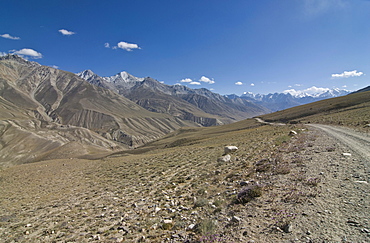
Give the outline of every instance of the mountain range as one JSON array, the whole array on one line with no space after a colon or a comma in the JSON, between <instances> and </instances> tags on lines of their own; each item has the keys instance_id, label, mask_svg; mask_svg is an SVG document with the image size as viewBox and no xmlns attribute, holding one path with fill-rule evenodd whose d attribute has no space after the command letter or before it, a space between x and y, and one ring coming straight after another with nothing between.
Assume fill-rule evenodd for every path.
<instances>
[{"instance_id":1,"label":"mountain range","mask_svg":"<svg viewBox=\"0 0 370 243\"><path fill-rule=\"evenodd\" d=\"M233 100L237 100L242 99L262 106L268 109L273 112L287 109L293 107L310 103L322 100L346 95L350 93L350 91L341 89L318 88L314 86L303 91L297 91L293 89L284 91L285 92L280 93L258 94L254 94L250 92L244 92L244 94L240 96L234 95L236 94L226 96Z\"/></svg>"},{"instance_id":2,"label":"mountain range","mask_svg":"<svg viewBox=\"0 0 370 243\"><path fill-rule=\"evenodd\" d=\"M89 70L76 74L31 62L16 55L0 56L0 165L4 166L50 159L63 158L98 158L114 152L136 148L162 137L183 127L196 127L222 125L265 114L275 110L330 96L330 92L314 97L293 96L289 93L282 94L256 95L247 93L239 97L235 95L224 96L205 89L192 89L182 85L166 85L150 77L138 78L124 71L110 77L101 77Z\"/></svg>"},{"instance_id":3,"label":"mountain range","mask_svg":"<svg viewBox=\"0 0 370 243\"><path fill-rule=\"evenodd\" d=\"M72 73L40 65L35 62L30 62L18 56L9 55L0 58L0 142L1 150L0 163L22 163L67 156L74 157L82 157L86 155L109 152L136 147L161 137L184 126L199 126L199 124L166 114L161 114L149 111L126 98L108 89L104 89L89 83Z\"/></svg>"},{"instance_id":4,"label":"mountain range","mask_svg":"<svg viewBox=\"0 0 370 243\"><path fill-rule=\"evenodd\" d=\"M168 86L150 78L138 79L126 73L121 73L108 79L99 77L90 72L85 72L85 77L89 82L72 73L31 62L15 55L0 56L0 146L1 150L0 163L4 166L50 159L70 157L90 158L115 151L133 148L146 144L182 127L192 127L221 125L265 113L267 109L251 103L249 107L234 104L230 99L211 92L205 89L193 90L183 86Z\"/></svg>"},{"instance_id":5,"label":"mountain range","mask_svg":"<svg viewBox=\"0 0 370 243\"><path fill-rule=\"evenodd\" d=\"M189 121L197 123L203 126L209 126L226 124L270 112L266 108L251 102L237 103L227 97L212 92L206 89L192 89L182 85L166 85L150 77L144 78L138 78L131 75L126 72L122 72L110 77L101 77L89 70L86 70L77 74L77 75L92 84L101 87L111 90L129 99L144 108L150 111L163 114L167 114Z\"/></svg>"}]
</instances>

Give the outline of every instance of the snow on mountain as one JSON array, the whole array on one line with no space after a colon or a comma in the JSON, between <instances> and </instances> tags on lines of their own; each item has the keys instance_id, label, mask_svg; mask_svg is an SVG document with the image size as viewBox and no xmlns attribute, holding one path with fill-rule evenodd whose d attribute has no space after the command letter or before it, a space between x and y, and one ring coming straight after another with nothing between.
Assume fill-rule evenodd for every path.
<instances>
[{"instance_id":1,"label":"snow on mountain","mask_svg":"<svg viewBox=\"0 0 370 243\"><path fill-rule=\"evenodd\" d=\"M292 89L283 91L282 93L258 94L254 94L250 92L244 92L239 98L245 99L268 108L273 111L283 110L294 106L301 105L317 101L324 99L332 98L349 94L350 92L347 90L323 88L313 86L303 90L298 90Z\"/></svg>"},{"instance_id":2,"label":"snow on mountain","mask_svg":"<svg viewBox=\"0 0 370 243\"><path fill-rule=\"evenodd\" d=\"M144 78L139 78L132 75L124 71L110 77L104 77L105 80L110 83L125 83L136 82L140 82L144 80Z\"/></svg>"},{"instance_id":3,"label":"snow on mountain","mask_svg":"<svg viewBox=\"0 0 370 243\"><path fill-rule=\"evenodd\" d=\"M288 93L297 98L310 97L318 98L319 97L328 98L335 97L348 94L350 92L346 90L341 90L337 88L335 89L324 88L320 88L313 86L304 90L298 90L292 89L283 91L284 95Z\"/></svg>"},{"instance_id":4,"label":"snow on mountain","mask_svg":"<svg viewBox=\"0 0 370 243\"><path fill-rule=\"evenodd\" d=\"M93 77L98 75L95 74L95 73L90 70L85 70L76 74L78 75L78 76L86 80L88 80Z\"/></svg>"}]
</instances>

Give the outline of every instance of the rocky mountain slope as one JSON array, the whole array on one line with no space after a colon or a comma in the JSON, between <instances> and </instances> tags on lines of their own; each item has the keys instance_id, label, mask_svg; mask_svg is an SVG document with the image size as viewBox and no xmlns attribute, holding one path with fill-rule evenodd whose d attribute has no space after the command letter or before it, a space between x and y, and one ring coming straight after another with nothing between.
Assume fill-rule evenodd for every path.
<instances>
[{"instance_id":1,"label":"rocky mountain slope","mask_svg":"<svg viewBox=\"0 0 370 243\"><path fill-rule=\"evenodd\" d=\"M77 74L92 84L112 90L128 98L148 110L155 112L168 114L206 126L226 124L269 112L269 110L251 102L237 103L233 102L228 98L205 89L193 89L180 85L168 85L161 83L154 79L150 78L138 78L131 75L126 72L122 72L110 77L101 77L89 70L84 71Z\"/></svg>"},{"instance_id":2,"label":"rocky mountain slope","mask_svg":"<svg viewBox=\"0 0 370 243\"><path fill-rule=\"evenodd\" d=\"M0 131L2 135L0 139L1 149L0 163L22 163L40 160L42 158L53 158L64 155L67 149L71 157L79 156L99 152L107 152L120 149L139 146L184 126L200 126L193 122L169 115L150 112L124 97L114 92L90 84L74 74L38 64L13 55L9 55L0 58L0 110L1 120ZM73 142L75 146L67 146ZM63 154L58 150L64 150Z\"/></svg>"},{"instance_id":3,"label":"rocky mountain slope","mask_svg":"<svg viewBox=\"0 0 370 243\"><path fill-rule=\"evenodd\" d=\"M240 103L240 100L246 100L270 109L272 111L277 111L287 109L292 107L306 104L321 100L337 97L349 94L350 92L346 90L336 89L328 89L313 87L302 91L291 90L287 90L283 93L255 94L250 92L246 92L242 95L240 97L236 95L230 95L226 96L231 99L236 103Z\"/></svg>"}]
</instances>

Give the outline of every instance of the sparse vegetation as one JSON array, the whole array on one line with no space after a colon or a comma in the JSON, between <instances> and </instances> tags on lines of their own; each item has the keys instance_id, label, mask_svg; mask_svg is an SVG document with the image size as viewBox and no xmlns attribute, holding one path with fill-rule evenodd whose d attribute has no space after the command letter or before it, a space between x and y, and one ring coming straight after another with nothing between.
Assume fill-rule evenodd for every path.
<instances>
[{"instance_id":1,"label":"sparse vegetation","mask_svg":"<svg viewBox=\"0 0 370 243\"><path fill-rule=\"evenodd\" d=\"M1 192L0 197L0 239L6 242L18 241L22 242L65 240L79 242L99 241L106 242L136 242L247 242L253 240L257 242L282 242L297 239L306 241L308 237L319 242L331 240L322 236L314 224L324 224L319 220L325 220L317 211L327 214L322 207L322 196L329 188L338 194L338 184L332 185L327 183L341 169L335 160L324 164L324 156L335 156L343 151L334 144L317 145L323 138L299 124L291 124L287 126L273 126L261 125L252 119L225 126L200 129L184 130L176 136L172 134L145 147L97 160L69 159L47 161L8 168L0 171ZM231 144L240 148L227 163L217 163L217 158L222 155L224 144ZM359 231L353 228L345 228L350 238ZM343 184L348 180L339 173L335 180ZM179 147L164 148L166 144L175 143L183 140ZM298 136L288 137L288 132L293 129L299 131ZM309 235L304 230L309 226L317 230ZM290 233L290 225L298 225L299 229ZM356 201L357 205L365 205L364 201ZM322 174L321 166L326 166ZM355 164L350 160L348 166ZM347 161L338 155L342 161Z\"/></svg>"},{"instance_id":2,"label":"sparse vegetation","mask_svg":"<svg viewBox=\"0 0 370 243\"><path fill-rule=\"evenodd\" d=\"M199 223L196 226L196 230L199 234L204 235L208 235L212 234L216 231L217 227L217 221L210 219L206 219L204 220L203 220ZM206 237L203 239L205 240L208 238ZM207 242L206 240L205 242Z\"/></svg>"},{"instance_id":3,"label":"sparse vegetation","mask_svg":"<svg viewBox=\"0 0 370 243\"><path fill-rule=\"evenodd\" d=\"M244 204L249 202L255 198L258 197L262 196L262 187L258 185L252 185L254 186L249 186L242 189L238 194L235 202L238 203Z\"/></svg>"}]
</instances>

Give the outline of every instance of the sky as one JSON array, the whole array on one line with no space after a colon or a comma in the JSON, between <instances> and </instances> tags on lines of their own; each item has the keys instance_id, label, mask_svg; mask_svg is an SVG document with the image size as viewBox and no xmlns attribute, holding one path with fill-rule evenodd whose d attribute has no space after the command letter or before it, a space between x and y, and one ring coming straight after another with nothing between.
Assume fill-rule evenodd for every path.
<instances>
[{"instance_id":1,"label":"sky","mask_svg":"<svg viewBox=\"0 0 370 243\"><path fill-rule=\"evenodd\" d=\"M112 76L124 70L137 77L151 77L168 85L181 84L193 88L206 88L221 94L235 94L240 95L246 92L265 94L290 90L294 91L327 88L337 88L351 90L356 90L370 85L370 0L169 0L103 0L0 0L0 55L11 53L21 55L26 59L74 73L89 69L101 76Z\"/></svg>"}]
</instances>

